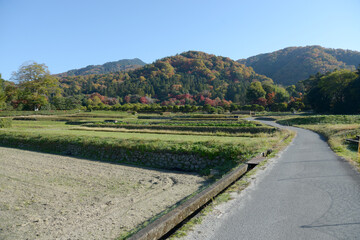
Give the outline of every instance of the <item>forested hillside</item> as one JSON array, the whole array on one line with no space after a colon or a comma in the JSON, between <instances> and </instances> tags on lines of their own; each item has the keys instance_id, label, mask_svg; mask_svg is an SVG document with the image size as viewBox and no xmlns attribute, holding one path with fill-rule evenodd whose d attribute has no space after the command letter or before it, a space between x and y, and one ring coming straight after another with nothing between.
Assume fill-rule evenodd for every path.
<instances>
[{"instance_id":1,"label":"forested hillside","mask_svg":"<svg viewBox=\"0 0 360 240\"><path fill-rule=\"evenodd\" d=\"M306 80L284 87L274 83L271 78L256 73L252 68L226 57L217 56L197 51L190 51L161 59L134 70L126 71L119 71L103 74L93 74L74 76L57 76L51 75L45 64L32 63L28 65L22 65L13 77L18 83L4 81L0 79L0 109L17 110L48 109L75 109L79 108L88 109L150 111L196 111L200 109L211 113L227 110L245 109L279 111L295 111L307 109L312 109L317 112L332 113L358 113L360 101L358 94L360 90L359 80L360 66L356 69L354 65L349 65L357 61L359 53L351 51L327 49L316 46L300 48L289 48L264 56L258 56L260 62L267 58L269 62L268 67L276 63L276 59L284 64L282 71L277 71L291 75L302 69L308 69L308 73L301 73ZM309 68L314 70L316 65L323 73L311 74ZM331 71L330 68L338 66L338 70Z\"/></svg>"},{"instance_id":2,"label":"forested hillside","mask_svg":"<svg viewBox=\"0 0 360 240\"><path fill-rule=\"evenodd\" d=\"M360 67L356 71L342 70L337 70L324 74L317 74L312 76L306 80L302 81L305 87L306 92L305 99L306 103L315 111L321 113L345 113L358 114L360 111Z\"/></svg>"},{"instance_id":3,"label":"forested hillside","mask_svg":"<svg viewBox=\"0 0 360 240\"><path fill-rule=\"evenodd\" d=\"M252 81L256 80L260 81L269 80L267 77L257 74L250 68L228 58L213 55L195 51L190 51L175 56L163 58L136 70L125 72L121 72L80 76L68 76L60 78L61 87L64 91L65 96L72 96L82 94L91 94L95 92L108 97L123 97L125 102L137 102L140 97L146 96L146 102L181 101L188 103L201 100L210 99L224 99L239 103L245 103L246 99L246 90Z\"/></svg>"},{"instance_id":4,"label":"forested hillside","mask_svg":"<svg viewBox=\"0 0 360 240\"><path fill-rule=\"evenodd\" d=\"M64 73L56 74L61 77L72 76L84 75L95 74L103 74L116 72L133 70L141 67L145 65L147 63L145 63L141 60L137 58L133 59L125 59L117 61L112 62L108 62L102 65L90 65L84 68L76 69L71 70Z\"/></svg>"},{"instance_id":5,"label":"forested hillside","mask_svg":"<svg viewBox=\"0 0 360 240\"><path fill-rule=\"evenodd\" d=\"M344 69L355 70L360 63L360 52L340 49L336 49L324 48L320 46L308 46L304 47L290 47L270 53L262 54L245 59L243 59L237 61L253 68L256 73L265 75L273 80L276 84L291 85L296 83L301 80L307 79L310 75L314 75L318 72L323 74L336 69Z\"/></svg>"}]
</instances>

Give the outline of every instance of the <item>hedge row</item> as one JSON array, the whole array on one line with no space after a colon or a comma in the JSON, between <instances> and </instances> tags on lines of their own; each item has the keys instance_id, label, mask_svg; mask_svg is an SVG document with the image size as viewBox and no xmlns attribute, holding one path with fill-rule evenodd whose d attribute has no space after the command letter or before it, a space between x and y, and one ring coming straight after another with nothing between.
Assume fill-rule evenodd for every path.
<instances>
[{"instance_id":1,"label":"hedge row","mask_svg":"<svg viewBox=\"0 0 360 240\"><path fill-rule=\"evenodd\" d=\"M168 125L170 126L164 125L147 125L127 124L84 124L83 126L89 127L108 128L115 128L136 129L140 129L163 130L183 131L198 132L210 132L214 133L216 132L237 133L274 133L278 129L271 127L230 127L208 126L180 126Z\"/></svg>"}]
</instances>

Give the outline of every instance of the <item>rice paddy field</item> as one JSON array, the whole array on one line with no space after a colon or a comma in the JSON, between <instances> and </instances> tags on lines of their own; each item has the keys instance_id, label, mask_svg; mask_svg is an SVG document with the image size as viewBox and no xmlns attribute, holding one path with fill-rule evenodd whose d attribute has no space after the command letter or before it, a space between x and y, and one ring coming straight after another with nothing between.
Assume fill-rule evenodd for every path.
<instances>
[{"instance_id":1,"label":"rice paddy field","mask_svg":"<svg viewBox=\"0 0 360 240\"><path fill-rule=\"evenodd\" d=\"M291 133L244 120L246 116L191 114L167 114L166 116L157 114L136 114L117 112L74 112L55 112L31 114L27 112L23 114L16 112L0 112L0 121L6 122L0 130L0 239L125 239L139 229L205 188L235 167L254 156L275 146Z\"/></svg>"}]
</instances>

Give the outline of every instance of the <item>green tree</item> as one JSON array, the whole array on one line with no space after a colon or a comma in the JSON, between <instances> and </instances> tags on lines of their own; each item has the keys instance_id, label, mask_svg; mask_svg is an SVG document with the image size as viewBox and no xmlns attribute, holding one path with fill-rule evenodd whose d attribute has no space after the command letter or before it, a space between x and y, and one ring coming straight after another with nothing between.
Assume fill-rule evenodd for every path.
<instances>
[{"instance_id":1,"label":"green tree","mask_svg":"<svg viewBox=\"0 0 360 240\"><path fill-rule=\"evenodd\" d=\"M252 82L247 90L247 92L246 96L249 102L252 102L258 99L259 98L264 98L266 93L266 92L263 88L261 83L259 82Z\"/></svg>"},{"instance_id":2,"label":"green tree","mask_svg":"<svg viewBox=\"0 0 360 240\"><path fill-rule=\"evenodd\" d=\"M297 90L296 92L296 87L295 85L291 85L287 87L286 90L291 97L298 97Z\"/></svg>"},{"instance_id":3,"label":"green tree","mask_svg":"<svg viewBox=\"0 0 360 240\"><path fill-rule=\"evenodd\" d=\"M13 73L12 79L18 82L19 89L21 93L19 94L22 98L18 100L23 100L26 104L28 109L32 109L41 108L42 105L48 104L48 99L55 96L60 94L61 90L60 91L59 84L57 78L51 75L46 65L44 64L39 64L35 62L30 62L32 63L21 65L18 71Z\"/></svg>"},{"instance_id":4,"label":"green tree","mask_svg":"<svg viewBox=\"0 0 360 240\"><path fill-rule=\"evenodd\" d=\"M2 79L1 73L0 75L0 109L3 109L6 105L5 103L6 97L4 89L4 79Z\"/></svg>"},{"instance_id":5,"label":"green tree","mask_svg":"<svg viewBox=\"0 0 360 240\"><path fill-rule=\"evenodd\" d=\"M360 102L357 97L360 90L359 76L356 72L352 72L348 70L337 70L330 73L323 75L319 74L312 76L308 79L304 81L304 83L307 89L305 99L307 105L311 106L314 110L318 112L339 113L358 113L359 109L358 103Z\"/></svg>"},{"instance_id":6,"label":"green tree","mask_svg":"<svg viewBox=\"0 0 360 240\"><path fill-rule=\"evenodd\" d=\"M59 110L65 110L66 108L65 98L61 97L54 97L51 102L56 109Z\"/></svg>"},{"instance_id":7,"label":"green tree","mask_svg":"<svg viewBox=\"0 0 360 240\"><path fill-rule=\"evenodd\" d=\"M275 86L275 102L279 103L286 102L288 101L290 97L289 94L283 87L279 86Z\"/></svg>"},{"instance_id":8,"label":"green tree","mask_svg":"<svg viewBox=\"0 0 360 240\"><path fill-rule=\"evenodd\" d=\"M327 75L322 77L318 85L320 89L329 101L328 103L331 111L335 113L339 113L351 111L351 103L348 103L345 101L348 95L346 90L349 84L353 82L357 78L357 74L348 70L339 70L331 73Z\"/></svg>"},{"instance_id":9,"label":"green tree","mask_svg":"<svg viewBox=\"0 0 360 240\"><path fill-rule=\"evenodd\" d=\"M275 92L275 86L272 80L265 80L267 81L263 81L262 84L263 89L266 91L266 94Z\"/></svg>"}]
</instances>

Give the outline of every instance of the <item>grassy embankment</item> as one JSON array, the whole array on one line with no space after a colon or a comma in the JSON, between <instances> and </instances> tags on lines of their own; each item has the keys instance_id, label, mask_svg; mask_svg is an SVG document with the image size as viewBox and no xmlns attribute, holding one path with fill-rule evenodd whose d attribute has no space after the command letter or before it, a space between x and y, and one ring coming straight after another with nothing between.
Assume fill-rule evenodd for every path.
<instances>
[{"instance_id":1,"label":"grassy embankment","mask_svg":"<svg viewBox=\"0 0 360 240\"><path fill-rule=\"evenodd\" d=\"M217 168L222 174L249 158L275 145L287 133L259 124L250 123L243 120L223 121L225 115L220 115L215 122L216 115L175 115L176 120L166 119L155 119L161 115L139 115L149 119L140 119L136 116L125 113L108 112L72 113L63 112L55 115L20 117L8 117L13 119L11 128L0 128L0 145L81 157L99 160L140 165L144 162L133 162L129 160L120 159L119 148L128 152L157 153L162 152L180 155L184 154L211 159L224 159L222 166L208 166L200 172L207 175L211 168ZM107 119L119 120L119 123L103 123ZM184 119L192 119L196 121L188 121ZM123 128L130 125L131 129ZM166 166L157 166L161 168L166 168ZM22 114L27 116L30 114Z\"/></svg>"},{"instance_id":2,"label":"grassy embankment","mask_svg":"<svg viewBox=\"0 0 360 240\"><path fill-rule=\"evenodd\" d=\"M312 116L308 116L286 117L280 118L277 122L284 125L288 125L300 127L312 130L324 136L327 140L330 146L339 156L343 157L355 165L360 170L360 160L359 156L357 152L358 148L357 144L347 142L345 139L352 139L359 135L360 135L360 115L314 115Z\"/></svg>"}]
</instances>

